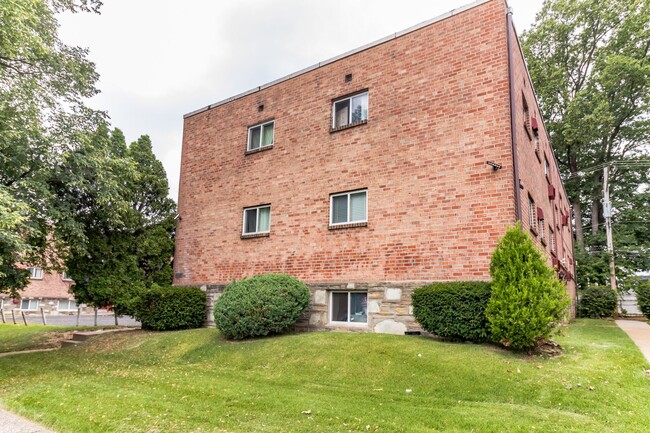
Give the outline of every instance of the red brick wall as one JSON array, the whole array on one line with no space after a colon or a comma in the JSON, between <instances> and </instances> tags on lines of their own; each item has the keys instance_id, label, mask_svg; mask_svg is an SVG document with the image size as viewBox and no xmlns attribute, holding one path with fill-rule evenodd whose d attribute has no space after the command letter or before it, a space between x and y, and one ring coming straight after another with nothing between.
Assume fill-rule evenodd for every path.
<instances>
[{"instance_id":1,"label":"red brick wall","mask_svg":"<svg viewBox=\"0 0 650 433\"><path fill-rule=\"evenodd\" d=\"M176 284L224 284L235 278L266 272L286 272L309 282L487 279L490 255L499 237L515 219L508 88L505 3L494 0L419 30L185 119L180 187L175 262ZM328 230L330 194L360 188L368 189L368 227ZM363 89L369 89L369 116L367 124L330 134L332 99ZM243 207L268 203L272 205L270 237L241 240ZM275 144L271 150L245 156L247 127L271 118L275 119ZM494 172L486 160L502 164L502 169ZM345 74L353 74L352 82L344 82Z\"/></svg>"},{"instance_id":2,"label":"red brick wall","mask_svg":"<svg viewBox=\"0 0 650 433\"><path fill-rule=\"evenodd\" d=\"M522 225L530 234L534 241L548 256L548 264L552 266L555 258L566 263L564 272L574 274L573 257L573 243L571 219L569 216L567 225L563 225L561 215L569 215L570 209L555 157L546 131L535 95L514 30L510 29L513 42L512 54L515 90L515 112L517 153L521 187L520 191L522 214L521 212ZM541 237L542 233L539 227L542 221L536 219L537 228L529 226L529 196L534 200L535 206L543 209L544 241ZM575 300L575 281L568 281L569 295ZM550 229L554 231L556 243L555 251L551 250ZM526 125L524 111L524 99L528 107L530 122ZM537 120L538 131L537 136L532 129L533 118ZM551 199L549 195L549 185L555 189L555 198ZM549 166L548 177L545 173L545 158Z\"/></svg>"},{"instance_id":3,"label":"red brick wall","mask_svg":"<svg viewBox=\"0 0 650 433\"><path fill-rule=\"evenodd\" d=\"M72 281L64 281L61 274L55 272L51 273L47 273L43 270L42 279L30 279L30 284L21 293L22 298L52 298L73 299L74 297L69 291L69 289L73 283Z\"/></svg>"}]
</instances>

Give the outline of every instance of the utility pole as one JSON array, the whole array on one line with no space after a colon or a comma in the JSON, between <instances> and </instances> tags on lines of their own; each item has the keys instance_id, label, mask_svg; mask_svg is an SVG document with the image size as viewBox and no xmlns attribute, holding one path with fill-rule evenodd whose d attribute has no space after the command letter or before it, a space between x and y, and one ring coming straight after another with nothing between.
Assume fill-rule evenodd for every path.
<instances>
[{"instance_id":1,"label":"utility pole","mask_svg":"<svg viewBox=\"0 0 650 433\"><path fill-rule=\"evenodd\" d=\"M603 215L605 219L605 223L607 244L607 249L609 256L610 280L610 285L613 291L617 294L617 284L615 272L615 265L613 241L611 217L612 215L611 203L609 193L609 167L607 164L604 168L603 181Z\"/></svg>"}]
</instances>

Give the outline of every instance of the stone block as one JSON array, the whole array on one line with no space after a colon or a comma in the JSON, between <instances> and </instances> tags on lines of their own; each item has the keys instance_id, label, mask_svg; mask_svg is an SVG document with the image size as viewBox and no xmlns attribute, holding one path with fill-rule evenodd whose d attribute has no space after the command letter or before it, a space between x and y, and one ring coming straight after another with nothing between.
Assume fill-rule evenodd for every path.
<instances>
[{"instance_id":1,"label":"stone block","mask_svg":"<svg viewBox=\"0 0 650 433\"><path fill-rule=\"evenodd\" d=\"M374 330L375 332L380 333L399 335L404 335L404 333L407 329L406 325L391 319L387 319L380 322L375 325Z\"/></svg>"},{"instance_id":2,"label":"stone block","mask_svg":"<svg viewBox=\"0 0 650 433\"><path fill-rule=\"evenodd\" d=\"M397 301L401 300L402 292L402 290L398 288L386 288L384 296L387 301Z\"/></svg>"},{"instance_id":3,"label":"stone block","mask_svg":"<svg viewBox=\"0 0 650 433\"><path fill-rule=\"evenodd\" d=\"M327 304L327 291L325 290L317 290L315 291L314 292L314 304L324 305Z\"/></svg>"}]
</instances>

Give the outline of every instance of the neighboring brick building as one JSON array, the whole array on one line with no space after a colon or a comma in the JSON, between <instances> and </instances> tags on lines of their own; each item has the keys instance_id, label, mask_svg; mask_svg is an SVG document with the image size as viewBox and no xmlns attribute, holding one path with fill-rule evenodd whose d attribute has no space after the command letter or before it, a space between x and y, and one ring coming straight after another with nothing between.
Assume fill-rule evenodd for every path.
<instances>
[{"instance_id":1,"label":"neighboring brick building","mask_svg":"<svg viewBox=\"0 0 650 433\"><path fill-rule=\"evenodd\" d=\"M26 312L39 313L41 308L48 314L77 313L77 305L69 288L75 283L71 279L67 278L65 274L61 274L56 272L47 272L40 268L35 267L27 268L30 272L30 283L24 290L20 292L21 297L14 299L4 295L0 296L0 306L3 310L8 311L15 309Z\"/></svg>"},{"instance_id":2,"label":"neighboring brick building","mask_svg":"<svg viewBox=\"0 0 650 433\"><path fill-rule=\"evenodd\" d=\"M185 115L175 259L175 284L203 286L216 295L231 280L267 272L289 273L312 287L312 303L303 324L316 329L347 329L399 333L418 328L410 312L411 290L432 281L488 280L491 253L508 226L519 219L567 283L571 297L575 298L572 233L569 206L515 33L504 0L480 1L278 80Z\"/></svg>"}]
</instances>

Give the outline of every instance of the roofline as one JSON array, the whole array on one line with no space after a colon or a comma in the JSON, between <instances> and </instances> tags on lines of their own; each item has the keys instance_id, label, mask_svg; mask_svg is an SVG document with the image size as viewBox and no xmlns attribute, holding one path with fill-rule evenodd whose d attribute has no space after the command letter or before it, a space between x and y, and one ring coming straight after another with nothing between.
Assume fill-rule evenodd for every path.
<instances>
[{"instance_id":1,"label":"roofline","mask_svg":"<svg viewBox=\"0 0 650 433\"><path fill-rule=\"evenodd\" d=\"M382 44L408 34L435 23L459 14L488 2L492 0L476 0L476 1L460 7L421 23L382 38L352 50L323 61L293 73L254 88L188 113L183 116L184 119L216 107L244 97L306 73L358 53Z\"/></svg>"}]
</instances>

